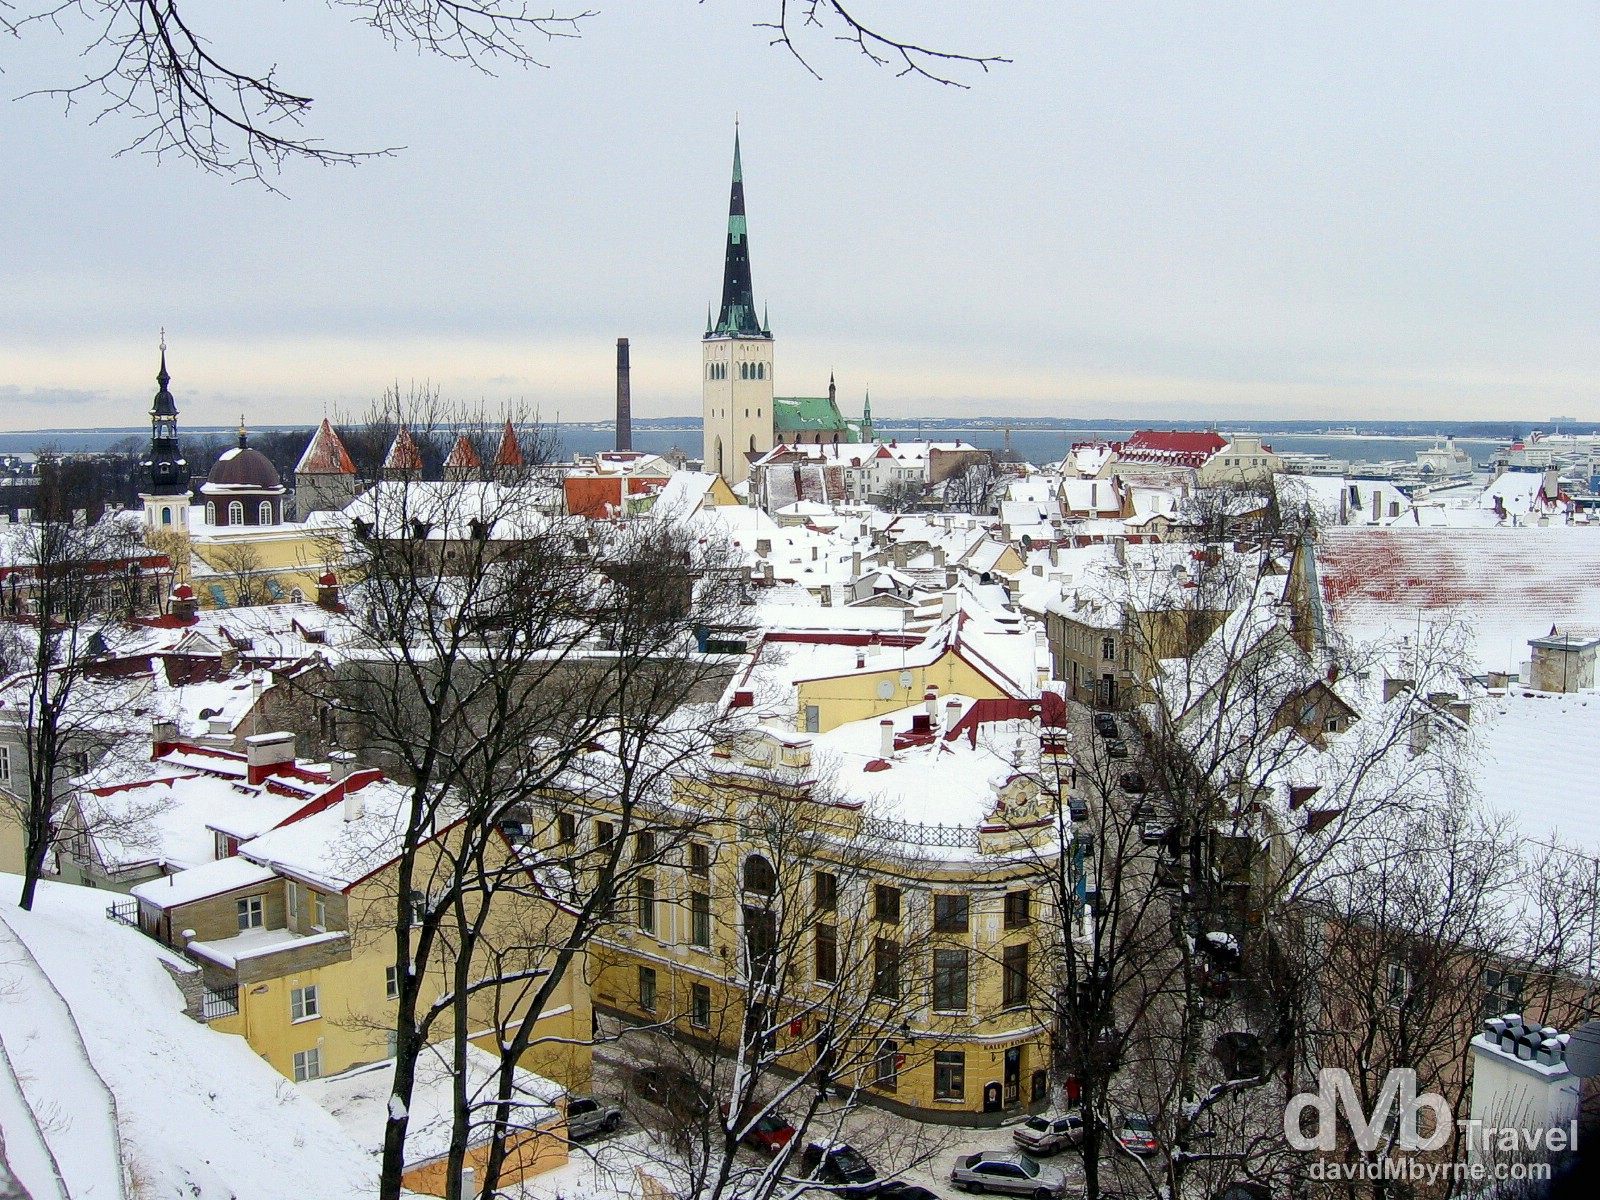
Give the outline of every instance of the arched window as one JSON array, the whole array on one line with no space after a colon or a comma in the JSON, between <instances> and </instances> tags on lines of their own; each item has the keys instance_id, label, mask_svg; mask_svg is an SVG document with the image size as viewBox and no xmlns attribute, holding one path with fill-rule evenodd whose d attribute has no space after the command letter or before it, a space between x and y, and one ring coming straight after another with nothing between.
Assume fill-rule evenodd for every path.
<instances>
[{"instance_id":1,"label":"arched window","mask_svg":"<svg viewBox=\"0 0 1600 1200\"><path fill-rule=\"evenodd\" d=\"M750 438L749 449L753 452L757 450L756 437L752 434Z\"/></svg>"},{"instance_id":2,"label":"arched window","mask_svg":"<svg viewBox=\"0 0 1600 1200\"><path fill-rule=\"evenodd\" d=\"M172 524L172 512L171 508L167 506L163 506L161 510L161 523L163 526Z\"/></svg>"},{"instance_id":3,"label":"arched window","mask_svg":"<svg viewBox=\"0 0 1600 1200\"><path fill-rule=\"evenodd\" d=\"M207 501L205 507L205 518L208 525L216 526L217 521L217 510L214 502Z\"/></svg>"},{"instance_id":4,"label":"arched window","mask_svg":"<svg viewBox=\"0 0 1600 1200\"><path fill-rule=\"evenodd\" d=\"M298 588L291 589L290 598L292 603L300 604L305 602L305 595L302 589Z\"/></svg>"},{"instance_id":5,"label":"arched window","mask_svg":"<svg viewBox=\"0 0 1600 1200\"><path fill-rule=\"evenodd\" d=\"M719 436L714 443L714 456L715 472L722 475L724 465L723 446Z\"/></svg>"},{"instance_id":6,"label":"arched window","mask_svg":"<svg viewBox=\"0 0 1600 1200\"><path fill-rule=\"evenodd\" d=\"M273 523L272 505L270 501L261 501L258 507L258 524L265 525L269 525Z\"/></svg>"},{"instance_id":7,"label":"arched window","mask_svg":"<svg viewBox=\"0 0 1600 1200\"><path fill-rule=\"evenodd\" d=\"M765 363L757 363L757 379L765 379Z\"/></svg>"},{"instance_id":8,"label":"arched window","mask_svg":"<svg viewBox=\"0 0 1600 1200\"><path fill-rule=\"evenodd\" d=\"M760 855L752 855L745 860L743 872L744 887L748 891L771 895L776 889L776 879L774 869L770 861Z\"/></svg>"},{"instance_id":9,"label":"arched window","mask_svg":"<svg viewBox=\"0 0 1600 1200\"><path fill-rule=\"evenodd\" d=\"M242 525L244 522L244 510L242 502L238 501L234 501L229 503L228 516L228 523L230 526L235 525Z\"/></svg>"}]
</instances>

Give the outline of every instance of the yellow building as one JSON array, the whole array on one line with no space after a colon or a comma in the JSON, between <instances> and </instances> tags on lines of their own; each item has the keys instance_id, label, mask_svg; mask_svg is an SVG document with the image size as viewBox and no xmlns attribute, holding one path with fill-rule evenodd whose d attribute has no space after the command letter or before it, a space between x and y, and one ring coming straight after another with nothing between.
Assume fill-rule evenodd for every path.
<instances>
[{"instance_id":1,"label":"yellow building","mask_svg":"<svg viewBox=\"0 0 1600 1200\"><path fill-rule=\"evenodd\" d=\"M667 1022L681 1039L735 1053L754 1038L772 1046L780 1069L800 1074L826 1069L830 1085L923 1120L989 1125L1048 1101L1051 1046L1048 1005L1041 1003L1054 931L1064 927L1047 884L1058 858L1064 757L1042 732L1037 701L953 697L850 723L814 739L760 725L718 748L710 771L675 786L672 826L644 834L657 861L619 907L615 924L591 951L595 1008L634 1023ZM579 843L613 836L613 815L598 811L566 828Z\"/></svg>"},{"instance_id":2,"label":"yellow building","mask_svg":"<svg viewBox=\"0 0 1600 1200\"><path fill-rule=\"evenodd\" d=\"M236 854L133 888L140 927L162 942L180 949L202 970L204 1017L220 1031L239 1034L281 1073L300 1082L392 1057L397 985L392 937L396 898L397 813L406 800L404 790L372 770L353 773L295 817L239 846ZM571 1088L585 1089L589 1082L589 1004L580 960L536 1029L537 1042L519 1065ZM493 1051L498 1031L523 1015L515 997L486 990L471 1005L473 1042ZM445 989L444 963L436 960L419 1001L426 1007ZM430 1040L451 1036L451 1025L442 1020L429 1033ZM417 878L426 879L430 856L424 854ZM514 924L523 914L506 912L503 920Z\"/></svg>"}]
</instances>

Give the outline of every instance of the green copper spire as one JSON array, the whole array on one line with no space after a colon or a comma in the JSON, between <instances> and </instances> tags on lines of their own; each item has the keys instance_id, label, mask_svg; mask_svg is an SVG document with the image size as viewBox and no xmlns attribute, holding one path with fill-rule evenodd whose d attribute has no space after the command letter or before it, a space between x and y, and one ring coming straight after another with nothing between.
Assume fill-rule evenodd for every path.
<instances>
[{"instance_id":1,"label":"green copper spire","mask_svg":"<svg viewBox=\"0 0 1600 1200\"><path fill-rule=\"evenodd\" d=\"M736 127L735 147L730 200L722 304L714 329L714 334L754 337L771 336L764 331L755 314L748 245L740 144Z\"/></svg>"}]
</instances>

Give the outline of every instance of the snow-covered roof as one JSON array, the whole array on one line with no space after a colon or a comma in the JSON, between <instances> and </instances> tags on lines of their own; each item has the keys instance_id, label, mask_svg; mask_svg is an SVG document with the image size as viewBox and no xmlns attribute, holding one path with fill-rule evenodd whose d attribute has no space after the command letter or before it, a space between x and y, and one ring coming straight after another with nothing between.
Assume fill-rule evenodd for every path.
<instances>
[{"instance_id":1,"label":"snow-covered roof","mask_svg":"<svg viewBox=\"0 0 1600 1200\"><path fill-rule=\"evenodd\" d=\"M268 832L239 846L240 856L334 891L341 891L393 861L403 840L409 791L394 782L380 779L354 790L361 801L361 814L348 820L346 804L337 803Z\"/></svg>"},{"instance_id":2,"label":"snow-covered roof","mask_svg":"<svg viewBox=\"0 0 1600 1200\"><path fill-rule=\"evenodd\" d=\"M1436 530L1402 527L1384 530L1334 529L1319 537L1317 559L1323 598L1335 625L1360 640L1394 639L1412 632L1419 623L1452 618L1464 622L1471 632L1470 656L1474 672L1516 672L1526 657L1528 640L1548 633L1551 627L1600 627L1600 530L1579 526L1544 527Z\"/></svg>"},{"instance_id":3,"label":"snow-covered roof","mask_svg":"<svg viewBox=\"0 0 1600 1200\"><path fill-rule=\"evenodd\" d=\"M202 864L159 879L146 881L131 889L131 894L137 899L163 909L173 908L236 890L265 884L274 878L274 873L264 866L235 856Z\"/></svg>"}]
</instances>

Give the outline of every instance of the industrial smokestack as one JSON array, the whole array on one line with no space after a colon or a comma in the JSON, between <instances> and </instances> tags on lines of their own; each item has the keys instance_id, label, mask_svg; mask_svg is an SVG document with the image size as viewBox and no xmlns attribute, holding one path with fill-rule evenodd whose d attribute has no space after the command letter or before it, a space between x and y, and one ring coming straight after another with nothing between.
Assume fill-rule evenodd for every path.
<instances>
[{"instance_id":1,"label":"industrial smokestack","mask_svg":"<svg viewBox=\"0 0 1600 1200\"><path fill-rule=\"evenodd\" d=\"M629 348L628 338L620 336L617 340L617 375L615 451L628 451L632 450L631 437L631 402Z\"/></svg>"}]
</instances>

